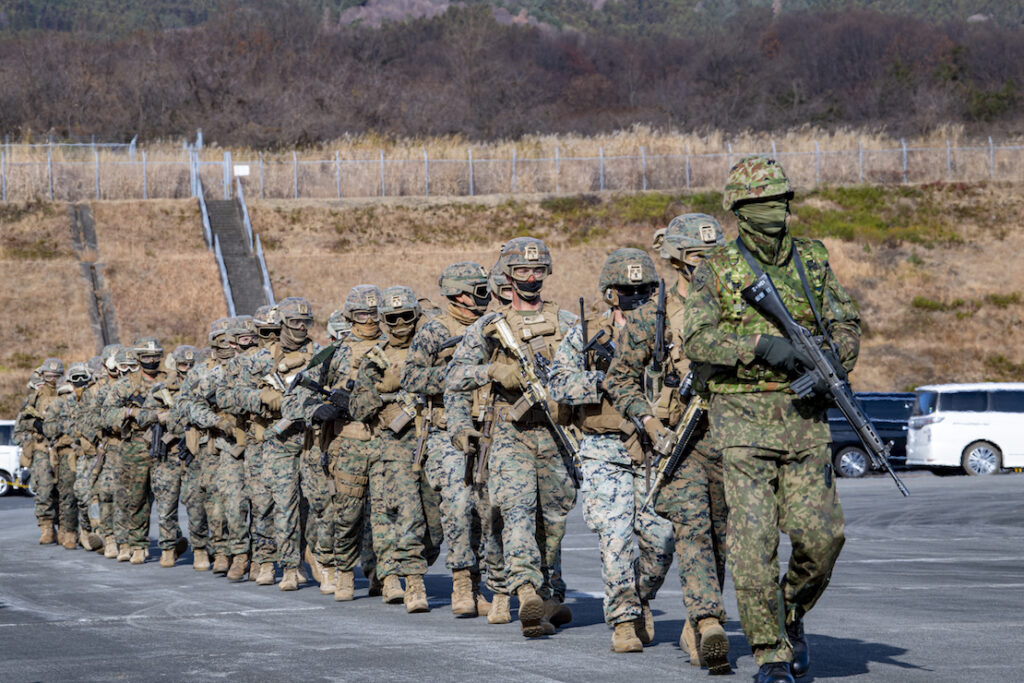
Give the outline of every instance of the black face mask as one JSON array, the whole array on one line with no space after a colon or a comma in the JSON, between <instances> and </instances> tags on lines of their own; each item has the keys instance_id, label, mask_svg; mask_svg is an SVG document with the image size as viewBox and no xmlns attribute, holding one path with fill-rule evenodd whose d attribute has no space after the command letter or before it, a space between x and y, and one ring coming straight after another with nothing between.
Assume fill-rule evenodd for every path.
<instances>
[{"instance_id":1,"label":"black face mask","mask_svg":"<svg viewBox=\"0 0 1024 683\"><path fill-rule=\"evenodd\" d=\"M478 312L485 311L490 303L491 297L489 291L485 296L481 296L473 295L474 302L474 306L473 310Z\"/></svg>"},{"instance_id":2,"label":"black face mask","mask_svg":"<svg viewBox=\"0 0 1024 683\"><path fill-rule=\"evenodd\" d=\"M650 300L653 292L653 285L643 285L641 286L619 286L613 288L616 301L611 303L623 311L632 311Z\"/></svg>"},{"instance_id":3,"label":"black face mask","mask_svg":"<svg viewBox=\"0 0 1024 683\"><path fill-rule=\"evenodd\" d=\"M159 369L160 365L160 361L159 360L155 361L150 361L144 362L140 361L141 366L146 372L151 374Z\"/></svg>"},{"instance_id":4,"label":"black face mask","mask_svg":"<svg viewBox=\"0 0 1024 683\"><path fill-rule=\"evenodd\" d=\"M513 280L512 285L519 297L525 301L533 301L538 297L543 284L543 280L525 281L517 281Z\"/></svg>"}]
</instances>

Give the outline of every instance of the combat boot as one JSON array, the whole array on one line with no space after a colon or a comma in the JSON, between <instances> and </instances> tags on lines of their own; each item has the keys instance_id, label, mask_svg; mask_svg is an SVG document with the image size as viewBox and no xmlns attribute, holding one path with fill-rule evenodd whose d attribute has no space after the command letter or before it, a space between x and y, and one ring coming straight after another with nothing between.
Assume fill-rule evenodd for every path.
<instances>
[{"instance_id":1,"label":"combat boot","mask_svg":"<svg viewBox=\"0 0 1024 683\"><path fill-rule=\"evenodd\" d=\"M126 562L130 560L131 556L131 549L127 543L122 543L124 544L119 544L119 548L117 558L117 562Z\"/></svg>"},{"instance_id":2,"label":"combat boot","mask_svg":"<svg viewBox=\"0 0 1024 683\"><path fill-rule=\"evenodd\" d=\"M409 575L405 577L406 588L403 599L408 613L421 613L430 611L422 575Z\"/></svg>"},{"instance_id":3,"label":"combat boot","mask_svg":"<svg viewBox=\"0 0 1024 683\"><path fill-rule=\"evenodd\" d=\"M545 615L545 603L537 594L535 588L528 583L518 587L517 594L520 603L518 615L521 623L522 636L529 638L545 635L541 620Z\"/></svg>"},{"instance_id":4,"label":"combat boot","mask_svg":"<svg viewBox=\"0 0 1024 683\"><path fill-rule=\"evenodd\" d=\"M472 580L469 569L453 570L453 588L451 596L451 605L453 614L460 616L469 616L473 617L477 616L477 606L473 595Z\"/></svg>"},{"instance_id":5,"label":"combat boot","mask_svg":"<svg viewBox=\"0 0 1024 683\"><path fill-rule=\"evenodd\" d=\"M63 537L61 545L68 550L73 550L77 548L78 542L77 534L73 531L63 532Z\"/></svg>"},{"instance_id":6,"label":"combat boot","mask_svg":"<svg viewBox=\"0 0 1024 683\"><path fill-rule=\"evenodd\" d=\"M278 586L280 591L293 591L297 590L299 581L298 570L293 568L291 569L284 569L282 579Z\"/></svg>"},{"instance_id":7,"label":"combat boot","mask_svg":"<svg viewBox=\"0 0 1024 683\"><path fill-rule=\"evenodd\" d=\"M334 597L335 601L352 601L354 598L354 571L344 571L339 568L335 572L335 588Z\"/></svg>"},{"instance_id":8,"label":"combat boot","mask_svg":"<svg viewBox=\"0 0 1024 683\"><path fill-rule=\"evenodd\" d=\"M700 654L711 675L719 675L731 673L731 668L728 658L729 644L727 636L718 619L714 617L708 617L700 620L697 627L700 637Z\"/></svg>"},{"instance_id":9,"label":"combat boot","mask_svg":"<svg viewBox=\"0 0 1024 683\"><path fill-rule=\"evenodd\" d=\"M791 673L790 664L787 662L770 662L762 665L755 676L754 683L795 683L794 679Z\"/></svg>"},{"instance_id":10,"label":"combat boot","mask_svg":"<svg viewBox=\"0 0 1024 683\"><path fill-rule=\"evenodd\" d=\"M245 581L247 572L249 567L249 559L247 554L242 554L233 556L231 564L226 576L230 582L240 582Z\"/></svg>"},{"instance_id":11,"label":"combat boot","mask_svg":"<svg viewBox=\"0 0 1024 683\"><path fill-rule=\"evenodd\" d=\"M615 625L612 638L611 651L618 653L643 652L643 646L635 631L634 623L631 621L621 622Z\"/></svg>"},{"instance_id":12,"label":"combat boot","mask_svg":"<svg viewBox=\"0 0 1024 683\"><path fill-rule=\"evenodd\" d=\"M275 572L273 562L260 563L258 574L255 581L257 585L273 585L275 581Z\"/></svg>"},{"instance_id":13,"label":"combat boot","mask_svg":"<svg viewBox=\"0 0 1024 683\"><path fill-rule=\"evenodd\" d=\"M84 549L91 551L95 551L102 550L104 546L104 541L102 537L95 533L82 530L79 533L79 541Z\"/></svg>"},{"instance_id":14,"label":"combat boot","mask_svg":"<svg viewBox=\"0 0 1024 683\"><path fill-rule=\"evenodd\" d=\"M174 551L170 549L166 550L162 550L159 563L161 567L165 568L169 568L173 567L175 562L175 558Z\"/></svg>"},{"instance_id":15,"label":"combat boot","mask_svg":"<svg viewBox=\"0 0 1024 683\"><path fill-rule=\"evenodd\" d=\"M555 627L560 627L571 622L572 618L572 613L570 608L565 604L561 598L553 597L544 601L545 615Z\"/></svg>"},{"instance_id":16,"label":"combat boot","mask_svg":"<svg viewBox=\"0 0 1024 683\"><path fill-rule=\"evenodd\" d=\"M188 549L188 541L183 536L177 539L173 548L174 557L175 561L186 553Z\"/></svg>"},{"instance_id":17,"label":"combat boot","mask_svg":"<svg viewBox=\"0 0 1024 683\"><path fill-rule=\"evenodd\" d=\"M193 568L196 571L209 571L211 567L208 553L206 549L194 549Z\"/></svg>"},{"instance_id":18,"label":"combat boot","mask_svg":"<svg viewBox=\"0 0 1024 683\"><path fill-rule=\"evenodd\" d=\"M385 577L383 582L382 591L382 601L386 604L396 604L404 601L404 591L398 576L393 574Z\"/></svg>"},{"instance_id":19,"label":"combat boot","mask_svg":"<svg viewBox=\"0 0 1024 683\"><path fill-rule=\"evenodd\" d=\"M130 563L136 565L142 564L146 561L148 554L148 550L144 548L137 548L132 551L130 558Z\"/></svg>"},{"instance_id":20,"label":"combat boot","mask_svg":"<svg viewBox=\"0 0 1024 683\"><path fill-rule=\"evenodd\" d=\"M336 571L334 567L322 566L321 571L320 592L324 595L332 595L336 590Z\"/></svg>"},{"instance_id":21,"label":"combat boot","mask_svg":"<svg viewBox=\"0 0 1024 683\"><path fill-rule=\"evenodd\" d=\"M790 666L792 674L794 678L800 678L807 674L809 669L810 661L809 649L803 626L802 619L798 619L786 625L786 629L787 635L793 650L794 657Z\"/></svg>"},{"instance_id":22,"label":"combat boot","mask_svg":"<svg viewBox=\"0 0 1024 683\"><path fill-rule=\"evenodd\" d=\"M475 596L475 602L478 616L488 616L493 604L483 595L478 593Z\"/></svg>"},{"instance_id":23,"label":"combat boot","mask_svg":"<svg viewBox=\"0 0 1024 683\"><path fill-rule=\"evenodd\" d=\"M216 575L225 575L229 568L229 561L227 556L218 552L215 556L212 571Z\"/></svg>"},{"instance_id":24,"label":"combat boot","mask_svg":"<svg viewBox=\"0 0 1024 683\"><path fill-rule=\"evenodd\" d=\"M114 537L107 537L104 542L104 557L110 559L116 559L118 555L118 547Z\"/></svg>"},{"instance_id":25,"label":"combat boot","mask_svg":"<svg viewBox=\"0 0 1024 683\"><path fill-rule=\"evenodd\" d=\"M43 545L47 545L56 543L56 538L53 521L51 520L39 520L39 526L41 533L39 544Z\"/></svg>"},{"instance_id":26,"label":"combat boot","mask_svg":"<svg viewBox=\"0 0 1024 683\"><path fill-rule=\"evenodd\" d=\"M368 577L369 583L368 592L368 596L373 597L382 596L383 592L383 585L376 572L372 572L372 576Z\"/></svg>"},{"instance_id":27,"label":"combat boot","mask_svg":"<svg viewBox=\"0 0 1024 683\"><path fill-rule=\"evenodd\" d=\"M490 610L488 611L487 618L489 624L507 624L511 622L510 607L510 596L507 594L495 593L492 600Z\"/></svg>"},{"instance_id":28,"label":"combat boot","mask_svg":"<svg viewBox=\"0 0 1024 683\"><path fill-rule=\"evenodd\" d=\"M542 616L540 622L540 626L542 630L544 635L548 636L556 634L557 628L553 624L546 616Z\"/></svg>"},{"instance_id":29,"label":"combat boot","mask_svg":"<svg viewBox=\"0 0 1024 683\"><path fill-rule=\"evenodd\" d=\"M645 645L651 643L654 638L654 625L653 614L648 601L641 601L641 615L634 620L634 628L637 636L641 643Z\"/></svg>"},{"instance_id":30,"label":"combat boot","mask_svg":"<svg viewBox=\"0 0 1024 683\"><path fill-rule=\"evenodd\" d=\"M304 558L310 567L313 578L317 583L323 583L323 565L316 559L308 545L304 551Z\"/></svg>"},{"instance_id":31,"label":"combat boot","mask_svg":"<svg viewBox=\"0 0 1024 683\"><path fill-rule=\"evenodd\" d=\"M679 640L679 647L688 653L691 665L697 667L701 667L700 655L697 643L696 634L689 619L687 618Z\"/></svg>"}]
</instances>

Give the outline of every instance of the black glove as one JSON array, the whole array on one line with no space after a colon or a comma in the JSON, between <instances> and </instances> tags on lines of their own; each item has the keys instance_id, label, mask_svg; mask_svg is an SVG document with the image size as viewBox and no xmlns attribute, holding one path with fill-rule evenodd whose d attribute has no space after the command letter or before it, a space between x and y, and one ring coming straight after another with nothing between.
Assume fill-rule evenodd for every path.
<instances>
[{"instance_id":1,"label":"black glove","mask_svg":"<svg viewBox=\"0 0 1024 683\"><path fill-rule=\"evenodd\" d=\"M345 415L345 411L332 403L323 403L315 410L312 416L312 421L319 423L324 423L342 419Z\"/></svg>"},{"instance_id":2,"label":"black glove","mask_svg":"<svg viewBox=\"0 0 1024 683\"><path fill-rule=\"evenodd\" d=\"M350 393L339 389L336 389L331 392L329 399L330 403L336 406L343 411L346 416L349 410Z\"/></svg>"},{"instance_id":3,"label":"black glove","mask_svg":"<svg viewBox=\"0 0 1024 683\"><path fill-rule=\"evenodd\" d=\"M814 366L804 353L795 348L789 340L784 338L770 335L761 335L755 349L755 357L760 359L770 366L784 371L790 376L799 376Z\"/></svg>"},{"instance_id":4,"label":"black glove","mask_svg":"<svg viewBox=\"0 0 1024 683\"><path fill-rule=\"evenodd\" d=\"M825 356L829 361L837 375L844 381L848 381L848 374L841 361L832 350L831 348L826 348L823 352Z\"/></svg>"},{"instance_id":5,"label":"black glove","mask_svg":"<svg viewBox=\"0 0 1024 683\"><path fill-rule=\"evenodd\" d=\"M43 420L39 418L35 418L32 423L34 432L35 431L38 433L42 433L43 427Z\"/></svg>"}]
</instances>

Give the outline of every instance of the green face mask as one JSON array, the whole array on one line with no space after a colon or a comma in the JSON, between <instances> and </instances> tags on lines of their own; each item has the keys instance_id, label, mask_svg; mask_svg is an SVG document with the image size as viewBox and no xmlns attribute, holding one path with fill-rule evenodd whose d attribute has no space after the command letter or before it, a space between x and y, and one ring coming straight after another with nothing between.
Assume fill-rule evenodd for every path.
<instances>
[{"instance_id":1,"label":"green face mask","mask_svg":"<svg viewBox=\"0 0 1024 683\"><path fill-rule=\"evenodd\" d=\"M791 249L791 240L786 227L786 218L788 211L788 200L769 200L742 205L736 209L739 232L744 243L761 262L766 264L779 265L786 260Z\"/></svg>"},{"instance_id":2,"label":"green face mask","mask_svg":"<svg viewBox=\"0 0 1024 683\"><path fill-rule=\"evenodd\" d=\"M740 206L737 210L739 217L749 223L751 227L770 237L778 237L786 228L786 218L788 211L788 202L783 200L773 201L757 202Z\"/></svg>"}]
</instances>

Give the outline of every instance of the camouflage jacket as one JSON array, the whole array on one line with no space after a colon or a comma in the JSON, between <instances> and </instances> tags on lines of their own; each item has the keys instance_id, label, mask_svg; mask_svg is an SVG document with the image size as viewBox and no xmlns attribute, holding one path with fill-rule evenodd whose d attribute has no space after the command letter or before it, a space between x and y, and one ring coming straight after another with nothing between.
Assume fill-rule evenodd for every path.
<instances>
[{"instance_id":1,"label":"camouflage jacket","mask_svg":"<svg viewBox=\"0 0 1024 683\"><path fill-rule=\"evenodd\" d=\"M517 363L502 347L499 340L492 336L488 327L501 312L515 329L530 330L527 334L533 339L543 338L545 348L539 351L549 360L554 356L555 350L570 328L578 322L578 317L572 313L558 308L549 302L545 302L541 311L519 312L510 305L499 306L492 312L486 314L466 329L462 340L455 350L446 378L444 399L448 429L451 434L473 427L473 391L491 382L487 368L492 362ZM494 387L493 391L497 402L512 404L522 395Z\"/></svg>"},{"instance_id":2,"label":"camouflage jacket","mask_svg":"<svg viewBox=\"0 0 1024 683\"><path fill-rule=\"evenodd\" d=\"M443 429L446 423L443 401L448 364L454 354L455 348L469 326L457 320L446 311L431 319L418 330L410 346L401 375L401 386L405 391L423 396L434 412L431 417L432 429Z\"/></svg>"},{"instance_id":3,"label":"camouflage jacket","mask_svg":"<svg viewBox=\"0 0 1024 683\"><path fill-rule=\"evenodd\" d=\"M192 407L198 399L200 389L204 377L218 362L212 358L208 358L202 362L197 364L189 371L181 382L176 402L170 413L170 423L173 423L175 431L182 432L191 427L197 426L192 422L191 415ZM201 437L201 441L207 441L207 436L205 432Z\"/></svg>"},{"instance_id":4,"label":"camouflage jacket","mask_svg":"<svg viewBox=\"0 0 1024 683\"><path fill-rule=\"evenodd\" d=\"M99 445L104 436L104 432L100 419L103 401L107 392L114 382L107 373L105 374L84 390L80 399L77 403L76 419L78 422L82 437L95 446Z\"/></svg>"},{"instance_id":5,"label":"camouflage jacket","mask_svg":"<svg viewBox=\"0 0 1024 683\"><path fill-rule=\"evenodd\" d=\"M217 361L198 377L198 381L191 390L188 405L188 419L191 424L201 429L210 430L221 420L221 411L215 401L216 391L225 381L225 373L227 361Z\"/></svg>"},{"instance_id":6,"label":"camouflage jacket","mask_svg":"<svg viewBox=\"0 0 1024 683\"><path fill-rule=\"evenodd\" d=\"M43 420L43 433L54 448L67 448L76 445L78 430L74 417L75 413L76 395L79 391L60 395L46 407Z\"/></svg>"},{"instance_id":7,"label":"camouflage jacket","mask_svg":"<svg viewBox=\"0 0 1024 683\"><path fill-rule=\"evenodd\" d=\"M117 380L110 388L104 399L101 411L101 423L106 429L119 434L124 441L146 442L148 430L138 423L138 414L134 419L128 416L133 408L139 413L152 386L166 380L166 373L161 370L153 379L147 378L143 371L139 370Z\"/></svg>"},{"instance_id":8,"label":"camouflage jacket","mask_svg":"<svg viewBox=\"0 0 1024 683\"><path fill-rule=\"evenodd\" d=\"M411 341L405 346L396 346L393 339L388 338L378 345L389 362L387 369L382 369L375 362L364 356L359 364L349 402L349 411L353 419L369 424L376 418L375 431L378 433L389 426L403 411L416 412L416 396L400 388L383 394L379 389L379 385L386 376L392 384L399 384L404 366L411 347ZM427 322L425 317L421 316L418 321L414 337ZM405 434L409 426L405 426L400 431Z\"/></svg>"},{"instance_id":9,"label":"camouflage jacket","mask_svg":"<svg viewBox=\"0 0 1024 683\"><path fill-rule=\"evenodd\" d=\"M166 433L182 438L184 430L170 417L173 411L182 387L182 379L175 371L166 381L154 383L150 389L143 406L138 415L137 422L142 428L148 428L159 422L160 413L166 413L164 424Z\"/></svg>"},{"instance_id":10,"label":"camouflage jacket","mask_svg":"<svg viewBox=\"0 0 1024 683\"><path fill-rule=\"evenodd\" d=\"M18 443L24 446L28 441L45 442L47 438L42 430L41 425L37 426L36 420L43 421L49 404L58 399L55 387L45 383L37 389L31 392L22 407L16 420L14 433L18 436Z\"/></svg>"}]
</instances>

